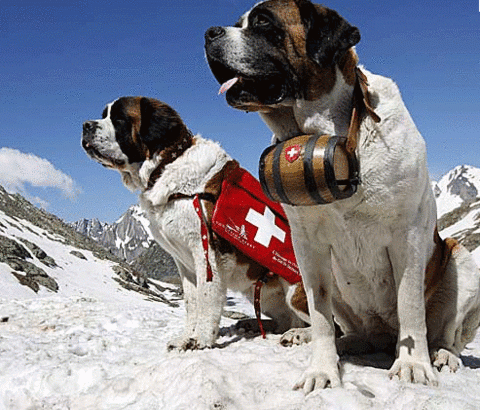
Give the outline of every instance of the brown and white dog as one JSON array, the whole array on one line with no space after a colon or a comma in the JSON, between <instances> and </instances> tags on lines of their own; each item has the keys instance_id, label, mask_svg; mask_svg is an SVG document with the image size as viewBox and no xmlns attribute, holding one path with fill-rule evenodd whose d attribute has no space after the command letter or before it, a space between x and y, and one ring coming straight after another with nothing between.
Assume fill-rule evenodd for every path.
<instances>
[{"instance_id":1,"label":"brown and white dog","mask_svg":"<svg viewBox=\"0 0 480 410\"><path fill-rule=\"evenodd\" d=\"M453 240L441 241L436 232L436 207L427 168L425 143L412 120L393 81L364 70L369 84L369 105L365 104L366 113L360 125L356 155L359 161L361 183L353 197L326 205L312 206L284 206L291 226L295 252L307 294L312 329L296 331L296 335L307 339L311 331L313 353L310 365L296 386L308 393L314 389L341 385L332 314L346 336L341 340L381 346L390 339L396 340L397 357L388 375L410 382L437 384L435 368L449 367L453 371L459 367L459 354L476 333L480 318L480 273L469 252ZM354 47L360 40L359 31L334 11L306 0L269 0L258 3L232 27L211 27L205 34L207 60L230 106L247 111L257 111L274 134L274 142L305 134L347 135L351 119L358 60ZM442 271L434 268L442 259L446 268ZM436 273L426 274L427 267Z\"/></svg>"},{"instance_id":2,"label":"brown and white dog","mask_svg":"<svg viewBox=\"0 0 480 410\"><path fill-rule=\"evenodd\" d=\"M211 232L209 236L209 260L213 273L213 281L206 282L206 260L202 243L200 220L193 206L195 194L210 195L211 200L203 201L204 215L209 222L211 217L212 203L218 197L223 179L230 168L237 164L217 143L191 134L177 113L169 106L157 100L143 97L122 97L107 105L101 119L84 122L83 127L82 146L90 157L106 167L119 171L124 184L132 191L140 191L140 203L150 222L150 228L155 239L174 258L182 281L187 315L184 334L168 344L169 349L185 350L212 347L217 337L222 310L225 303L227 288L242 292L252 300L254 283L266 273L266 269ZM261 305L263 313L272 318L277 332L283 332L302 323L288 306L286 300L287 290L292 296L297 285L291 285L281 278L275 277L262 288Z\"/></svg>"}]
</instances>

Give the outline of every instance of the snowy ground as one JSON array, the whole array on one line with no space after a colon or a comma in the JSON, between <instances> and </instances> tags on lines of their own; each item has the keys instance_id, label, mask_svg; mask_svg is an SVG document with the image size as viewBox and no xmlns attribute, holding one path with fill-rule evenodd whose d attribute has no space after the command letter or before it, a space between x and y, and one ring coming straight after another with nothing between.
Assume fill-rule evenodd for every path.
<instances>
[{"instance_id":1,"label":"snowy ground","mask_svg":"<svg viewBox=\"0 0 480 410\"><path fill-rule=\"evenodd\" d=\"M114 280L110 262L99 260L90 252L84 250L85 261L70 254L72 248L57 241L40 229L24 221L20 222L0 213L0 219L4 227L2 233L11 238L23 238L34 242L55 259L58 268L43 267L38 260L30 259L59 283L59 294L43 289L37 294L19 285L6 264L0 262L0 410L131 410L237 410L400 409L404 410L421 409L480 409L480 333L462 354L464 365L456 374L444 373L440 375L440 386L435 388L390 381L386 374L392 360L384 355L346 358L342 359L343 388L319 390L307 396L291 388L310 362L310 345L286 348L279 345L279 336L269 335L266 340L259 337L248 337L234 330L235 320L224 318L222 322L222 334L215 349L182 353L166 351L167 342L180 333L183 326L184 312L182 301L175 300L175 293L166 291L165 296L179 305L174 307L164 303L148 301L140 294L120 288ZM253 317L253 308L237 294L230 294L227 310L245 313Z\"/></svg>"},{"instance_id":2,"label":"snowy ground","mask_svg":"<svg viewBox=\"0 0 480 410\"><path fill-rule=\"evenodd\" d=\"M288 348L279 345L277 336L247 338L233 331L234 320L223 319L223 334L216 349L184 353L167 352L165 347L168 340L181 331L183 319L183 307L173 308L161 303L144 301L134 295L128 303L125 299L118 303L82 297L47 296L34 299L0 300L0 357L0 409L22 410L27 409L93 409L97 410L132 409L199 410L240 409L250 410L351 409L480 409L480 335L463 353L464 366L455 374L441 373L439 387L435 388L390 381L386 374L391 360L383 355L350 358L342 361L344 387L314 392L306 397L291 388L308 364L311 349L308 345ZM251 313L251 308L237 294L229 297L229 310Z\"/></svg>"}]
</instances>

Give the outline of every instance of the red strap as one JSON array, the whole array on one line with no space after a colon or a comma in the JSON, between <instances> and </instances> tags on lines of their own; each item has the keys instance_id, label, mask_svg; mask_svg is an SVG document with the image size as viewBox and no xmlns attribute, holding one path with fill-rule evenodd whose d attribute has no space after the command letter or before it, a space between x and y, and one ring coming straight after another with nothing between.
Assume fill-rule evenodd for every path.
<instances>
[{"instance_id":1,"label":"red strap","mask_svg":"<svg viewBox=\"0 0 480 410\"><path fill-rule=\"evenodd\" d=\"M206 224L199 198L199 194L196 194L193 202L194 208L199 218L201 227L201 235L203 248L205 257L207 274L206 277L207 282L211 282L213 279L213 274L208 255L209 241L208 228Z\"/></svg>"},{"instance_id":2,"label":"red strap","mask_svg":"<svg viewBox=\"0 0 480 410\"><path fill-rule=\"evenodd\" d=\"M271 272L267 272L265 276L257 280L254 291L254 307L258 325L262 336L265 340L266 336L266 332L264 331L263 324L261 320L261 308L260 303L261 289L264 283L265 283L275 275Z\"/></svg>"}]
</instances>

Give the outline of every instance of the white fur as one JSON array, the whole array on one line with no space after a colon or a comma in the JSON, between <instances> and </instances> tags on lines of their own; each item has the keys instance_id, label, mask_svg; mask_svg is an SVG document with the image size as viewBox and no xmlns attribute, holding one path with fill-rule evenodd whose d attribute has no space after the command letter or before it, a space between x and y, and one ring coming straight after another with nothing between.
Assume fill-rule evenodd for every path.
<instances>
[{"instance_id":1,"label":"white fur","mask_svg":"<svg viewBox=\"0 0 480 410\"><path fill-rule=\"evenodd\" d=\"M297 385L306 392L329 385L333 387L341 383L335 344L335 334L331 318L333 313L347 337L358 337L374 342L385 334L398 333L397 359L390 371L391 377L397 376L403 380L436 385L437 377L430 363L425 315L424 288L425 267L434 249L433 235L436 224L436 207L427 170L425 143L412 120L393 81L364 70L367 76L375 110L382 120L377 125L368 116L361 125L357 153L360 163L362 185L351 198L327 205L308 207L284 206L292 228L294 248L306 290L310 312L313 354L311 364ZM479 323L479 299L480 273L470 254L462 246L452 257L438 294L439 303L429 323L429 334L438 344L432 351L435 366L449 365L453 371L458 365L458 354L474 336ZM261 114L279 141L292 137L288 130L298 127L302 133L346 135L350 117L352 87L345 83L337 70L337 82L331 93L316 101L296 101L278 126L274 114ZM457 286L456 292L449 286Z\"/></svg>"}]
</instances>

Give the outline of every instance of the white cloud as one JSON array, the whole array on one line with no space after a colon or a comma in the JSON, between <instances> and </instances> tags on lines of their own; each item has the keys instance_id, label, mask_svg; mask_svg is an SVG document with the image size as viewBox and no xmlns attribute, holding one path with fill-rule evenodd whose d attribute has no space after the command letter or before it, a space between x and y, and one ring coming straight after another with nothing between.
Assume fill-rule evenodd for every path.
<instances>
[{"instance_id":1,"label":"white cloud","mask_svg":"<svg viewBox=\"0 0 480 410\"><path fill-rule=\"evenodd\" d=\"M80 189L72 178L56 168L47 160L31 154L26 154L15 149L5 148L0 148L0 184L10 192L19 193L25 196L29 199L45 208L49 204L40 198L30 196L27 191L27 186L56 188L61 191L63 195L72 200L80 193Z\"/></svg>"}]
</instances>

